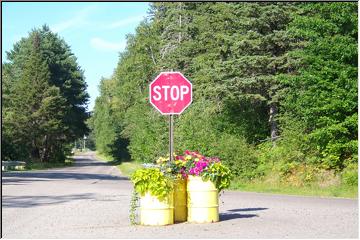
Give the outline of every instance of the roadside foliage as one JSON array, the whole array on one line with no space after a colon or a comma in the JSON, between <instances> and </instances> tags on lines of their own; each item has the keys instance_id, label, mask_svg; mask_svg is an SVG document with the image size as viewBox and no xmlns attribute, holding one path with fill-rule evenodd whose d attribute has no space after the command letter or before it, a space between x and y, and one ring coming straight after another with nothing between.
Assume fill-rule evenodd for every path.
<instances>
[{"instance_id":1,"label":"roadside foliage","mask_svg":"<svg viewBox=\"0 0 360 240\"><path fill-rule=\"evenodd\" d=\"M285 181L299 187L315 181L320 182L325 171L332 179L341 176L344 184L357 185L357 85L357 3L195 3L153 3L147 18L137 27L135 35L128 35L126 50L120 54L118 64L111 79L102 79L100 86L100 95L97 100L90 126L94 132L97 151L125 160L122 156L129 155L132 160L139 162L150 162L168 152L168 118L160 115L148 102L148 85L160 71L181 71L193 83L193 104L181 115L175 117L175 149L179 152L190 149L221 158L232 170L239 179L266 179L275 173L279 181Z\"/></svg>"}]
</instances>

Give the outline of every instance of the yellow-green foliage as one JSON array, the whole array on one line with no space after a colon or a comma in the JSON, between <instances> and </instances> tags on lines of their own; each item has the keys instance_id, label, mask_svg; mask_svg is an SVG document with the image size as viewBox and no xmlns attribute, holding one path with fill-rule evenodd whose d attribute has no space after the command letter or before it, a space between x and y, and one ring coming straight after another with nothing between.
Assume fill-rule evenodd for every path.
<instances>
[{"instance_id":1,"label":"yellow-green foliage","mask_svg":"<svg viewBox=\"0 0 360 240\"><path fill-rule=\"evenodd\" d=\"M139 194L143 196L147 191L152 195L156 196L160 200L166 198L173 188L173 182L171 178L165 175L157 168L148 168L144 169L139 169L134 172L131 176L131 180L134 184L135 189Z\"/></svg>"},{"instance_id":2,"label":"yellow-green foliage","mask_svg":"<svg viewBox=\"0 0 360 240\"><path fill-rule=\"evenodd\" d=\"M342 180L346 185L353 186L357 186L358 184L358 164L356 163L351 163L346 167L342 173Z\"/></svg>"},{"instance_id":3,"label":"yellow-green foliage","mask_svg":"<svg viewBox=\"0 0 360 240\"><path fill-rule=\"evenodd\" d=\"M129 176L133 173L138 169L142 168L141 164L134 162L124 162L116 166L120 169L122 175Z\"/></svg>"},{"instance_id":4,"label":"yellow-green foliage","mask_svg":"<svg viewBox=\"0 0 360 240\"><path fill-rule=\"evenodd\" d=\"M219 162L216 163L212 164L211 164L206 172L204 172L202 176L205 180L209 179L213 182L215 183L216 188L220 191L223 189L228 188L230 185L231 180L233 176L231 173L230 169Z\"/></svg>"}]
</instances>

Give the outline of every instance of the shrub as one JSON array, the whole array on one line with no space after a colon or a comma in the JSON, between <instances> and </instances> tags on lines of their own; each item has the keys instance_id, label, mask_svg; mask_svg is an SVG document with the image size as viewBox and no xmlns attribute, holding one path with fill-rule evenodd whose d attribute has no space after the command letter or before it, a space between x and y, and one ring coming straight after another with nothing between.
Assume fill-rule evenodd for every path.
<instances>
[{"instance_id":1,"label":"shrub","mask_svg":"<svg viewBox=\"0 0 360 240\"><path fill-rule=\"evenodd\" d=\"M234 175L243 178L252 178L256 174L255 171L258 165L258 161L255 155L254 148L246 142L244 138L228 134L223 134L223 136L219 138L217 144L214 149L213 155L220 157L227 166L229 166Z\"/></svg>"},{"instance_id":2,"label":"shrub","mask_svg":"<svg viewBox=\"0 0 360 240\"><path fill-rule=\"evenodd\" d=\"M349 186L357 186L358 184L358 164L356 163L351 163L345 168L341 175L343 183L344 183Z\"/></svg>"}]
</instances>

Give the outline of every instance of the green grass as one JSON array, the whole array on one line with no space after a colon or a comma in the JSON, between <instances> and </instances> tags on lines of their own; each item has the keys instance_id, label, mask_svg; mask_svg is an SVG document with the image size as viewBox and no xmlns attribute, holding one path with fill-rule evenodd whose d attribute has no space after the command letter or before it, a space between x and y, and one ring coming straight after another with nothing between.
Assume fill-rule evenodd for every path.
<instances>
[{"instance_id":1,"label":"green grass","mask_svg":"<svg viewBox=\"0 0 360 240\"><path fill-rule=\"evenodd\" d=\"M281 194L296 195L310 196L331 197L354 198L358 198L358 186L337 185L335 186L321 187L313 185L298 187L282 184L271 183L271 184L259 181L251 181L247 182L239 179L234 179L231 184L230 189L234 190L238 190L252 192Z\"/></svg>"},{"instance_id":2,"label":"green grass","mask_svg":"<svg viewBox=\"0 0 360 240\"><path fill-rule=\"evenodd\" d=\"M117 166L120 170L122 174L126 176L130 176L133 172L140 168L142 168L142 165L138 163L132 162L124 162Z\"/></svg>"},{"instance_id":3,"label":"green grass","mask_svg":"<svg viewBox=\"0 0 360 240\"><path fill-rule=\"evenodd\" d=\"M41 170L55 168L65 167L72 166L74 162L75 161L71 158L68 158L64 161L66 162L36 162L30 163L26 165L25 170Z\"/></svg>"},{"instance_id":4,"label":"green grass","mask_svg":"<svg viewBox=\"0 0 360 240\"><path fill-rule=\"evenodd\" d=\"M117 167L123 175L128 177L136 170L142 167L140 163L134 162L123 162L115 160L113 157L104 155L97 152L96 151L96 156L99 160L106 161L113 165Z\"/></svg>"},{"instance_id":5,"label":"green grass","mask_svg":"<svg viewBox=\"0 0 360 240\"><path fill-rule=\"evenodd\" d=\"M319 187L315 183L311 185L299 187L290 185L285 183L280 183L274 179L269 175L267 179L272 181L262 181L258 179L251 181L245 181L241 179L236 179L232 180L230 188L232 190L237 190L242 191L264 193L283 194L292 195L309 196L330 197L353 198L358 198L358 186L348 186L344 184L336 185L332 185L325 187ZM113 165L118 167L121 173L125 176L129 176L137 169L141 168L141 164L136 162L126 162L116 161L111 157L96 153L97 158L101 160L110 162Z\"/></svg>"},{"instance_id":6,"label":"green grass","mask_svg":"<svg viewBox=\"0 0 360 240\"><path fill-rule=\"evenodd\" d=\"M104 161L112 163L113 163L115 166L117 162L118 162L121 163L119 162L121 161L116 161L113 157L102 154L98 152L96 152L96 158L102 161Z\"/></svg>"}]
</instances>

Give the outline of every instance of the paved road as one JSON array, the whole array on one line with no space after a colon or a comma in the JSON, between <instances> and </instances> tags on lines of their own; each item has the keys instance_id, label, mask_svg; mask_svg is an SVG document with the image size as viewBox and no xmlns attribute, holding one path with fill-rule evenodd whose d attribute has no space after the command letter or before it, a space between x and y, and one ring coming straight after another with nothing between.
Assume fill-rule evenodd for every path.
<instances>
[{"instance_id":1,"label":"paved road","mask_svg":"<svg viewBox=\"0 0 360 240\"><path fill-rule=\"evenodd\" d=\"M4 238L358 238L358 200L327 198L303 197L237 192L239 191L226 191L221 198L223 202L220 206L220 222L211 224L195 224L183 223L160 227L130 226L128 218L128 210L132 185L127 179L121 176L116 168L95 160L92 153L76 157L76 166L66 168L28 172L11 172L3 174L2 225Z\"/></svg>"}]
</instances>

